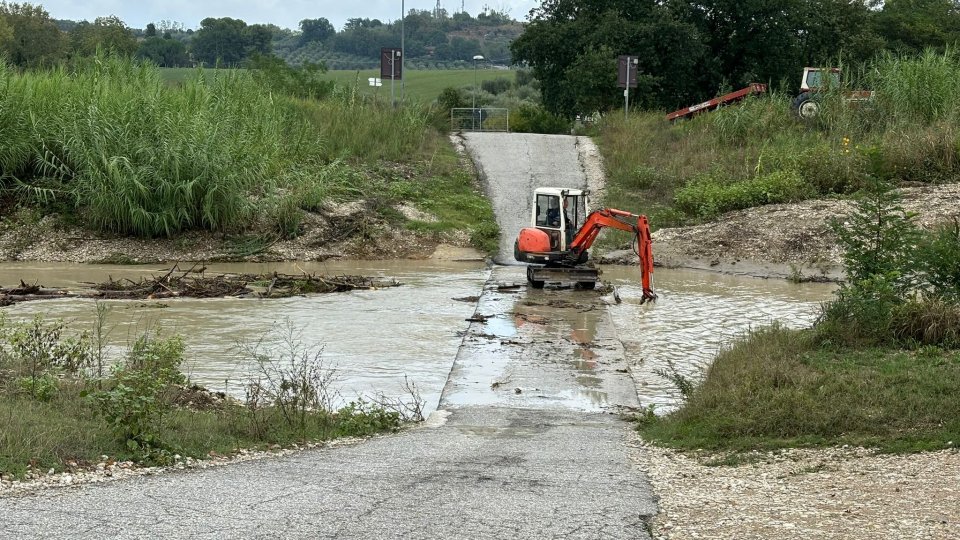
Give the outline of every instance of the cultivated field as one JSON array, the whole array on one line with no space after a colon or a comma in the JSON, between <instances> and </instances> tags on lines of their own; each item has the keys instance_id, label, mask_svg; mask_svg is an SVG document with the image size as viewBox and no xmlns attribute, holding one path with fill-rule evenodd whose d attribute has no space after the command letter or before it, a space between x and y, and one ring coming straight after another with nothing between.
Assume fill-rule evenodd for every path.
<instances>
[{"instance_id":1,"label":"cultivated field","mask_svg":"<svg viewBox=\"0 0 960 540\"><path fill-rule=\"evenodd\" d=\"M405 90L407 98L422 102L430 102L436 99L444 88L451 87L459 88L473 86L475 81L479 82L501 78L513 79L516 73L512 70L478 69L475 74L473 70L434 70L420 71L408 70ZM325 75L342 85L355 85L363 93L377 93L388 98L390 94L390 81L383 81L384 85L378 89L368 86L368 79L379 75L378 70L332 70ZM187 81L197 72L199 68L161 68L162 77L166 82L179 83ZM400 96L400 81L396 81L396 96ZM214 71L207 67L205 71Z\"/></svg>"}]
</instances>

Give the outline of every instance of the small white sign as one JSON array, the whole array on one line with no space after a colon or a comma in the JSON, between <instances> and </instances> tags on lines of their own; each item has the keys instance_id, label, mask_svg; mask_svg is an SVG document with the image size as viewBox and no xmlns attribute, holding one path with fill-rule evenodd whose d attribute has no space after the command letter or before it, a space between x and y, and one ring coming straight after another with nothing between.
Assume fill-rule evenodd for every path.
<instances>
[{"instance_id":1,"label":"small white sign","mask_svg":"<svg viewBox=\"0 0 960 540\"><path fill-rule=\"evenodd\" d=\"M381 79L379 78L368 78L368 82L370 86L377 87L381 87L383 84Z\"/></svg>"}]
</instances>

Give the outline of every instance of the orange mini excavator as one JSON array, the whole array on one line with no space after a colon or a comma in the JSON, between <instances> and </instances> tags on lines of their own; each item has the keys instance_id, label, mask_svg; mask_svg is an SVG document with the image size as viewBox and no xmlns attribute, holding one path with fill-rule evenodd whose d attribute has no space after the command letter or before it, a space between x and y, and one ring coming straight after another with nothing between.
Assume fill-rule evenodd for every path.
<instances>
[{"instance_id":1,"label":"orange mini excavator","mask_svg":"<svg viewBox=\"0 0 960 540\"><path fill-rule=\"evenodd\" d=\"M527 280L533 288L543 288L546 283L572 282L585 289L593 289L599 280L599 270L588 262L588 251L603 228L608 227L631 232L635 234L634 249L639 257L642 280L643 296L641 303L657 299L651 285L653 269L652 243L647 216L606 208L587 213L587 191L581 190L543 187L535 190L531 226L521 230L514 246L514 259L527 264Z\"/></svg>"}]
</instances>

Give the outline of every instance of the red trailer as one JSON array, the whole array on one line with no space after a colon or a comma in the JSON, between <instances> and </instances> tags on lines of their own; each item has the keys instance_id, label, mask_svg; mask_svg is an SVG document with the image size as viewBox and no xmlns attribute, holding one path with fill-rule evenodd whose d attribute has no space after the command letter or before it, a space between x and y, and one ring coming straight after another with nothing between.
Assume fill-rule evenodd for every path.
<instances>
[{"instance_id":1,"label":"red trailer","mask_svg":"<svg viewBox=\"0 0 960 540\"><path fill-rule=\"evenodd\" d=\"M671 113L666 116L668 121L672 121L684 118L689 118L699 112L712 110L724 105L739 101L751 95L765 93L768 85L760 83L751 83L750 85L742 89L718 97L702 103L678 110Z\"/></svg>"}]
</instances>

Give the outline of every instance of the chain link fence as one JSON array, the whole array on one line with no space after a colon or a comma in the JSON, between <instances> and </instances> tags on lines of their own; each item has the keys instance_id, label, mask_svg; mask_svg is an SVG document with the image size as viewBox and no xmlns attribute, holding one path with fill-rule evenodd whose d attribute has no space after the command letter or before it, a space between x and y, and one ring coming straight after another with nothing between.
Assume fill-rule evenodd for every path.
<instances>
[{"instance_id":1,"label":"chain link fence","mask_svg":"<svg viewBox=\"0 0 960 540\"><path fill-rule=\"evenodd\" d=\"M454 132L463 131L496 132L509 132L510 128L509 123L509 110L504 108L455 108L451 110L451 127Z\"/></svg>"}]
</instances>

